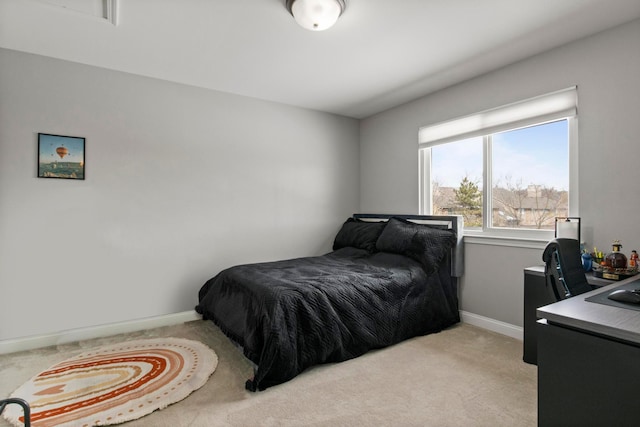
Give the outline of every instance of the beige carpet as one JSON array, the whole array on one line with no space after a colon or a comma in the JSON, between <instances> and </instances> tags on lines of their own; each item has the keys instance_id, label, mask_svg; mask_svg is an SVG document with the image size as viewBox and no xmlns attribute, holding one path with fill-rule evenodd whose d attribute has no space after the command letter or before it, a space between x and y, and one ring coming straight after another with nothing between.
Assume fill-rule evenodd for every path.
<instances>
[{"instance_id":1,"label":"beige carpet","mask_svg":"<svg viewBox=\"0 0 640 427\"><path fill-rule=\"evenodd\" d=\"M179 325L31 351L0 356L0 397L7 397L20 385L41 370L93 346L137 338L170 336L199 340L214 349L220 359L216 370L205 385L182 401L137 420L126 423L126 427L308 426L535 426L537 422L537 368L522 361L522 345L520 341L468 325L459 325L437 334L416 338L385 349L370 352L362 357L341 363L316 367L305 372L289 382L257 393L244 391L244 381L252 375L251 365L211 322L197 321ZM0 427L9 424L0 420Z\"/></svg>"}]
</instances>

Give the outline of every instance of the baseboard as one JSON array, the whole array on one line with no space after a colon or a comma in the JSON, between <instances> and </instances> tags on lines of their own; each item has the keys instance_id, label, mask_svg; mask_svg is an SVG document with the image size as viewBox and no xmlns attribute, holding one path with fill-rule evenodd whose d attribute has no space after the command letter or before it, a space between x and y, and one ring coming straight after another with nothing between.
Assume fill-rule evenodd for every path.
<instances>
[{"instance_id":1,"label":"baseboard","mask_svg":"<svg viewBox=\"0 0 640 427\"><path fill-rule=\"evenodd\" d=\"M6 354L83 340L104 337L122 333L132 332L183 323L201 319L201 316L194 311L186 311L180 313L176 313L148 318L138 319L130 321L98 326L68 330L57 333L0 341L0 354ZM521 340L523 340L523 328L493 319L472 313L460 311L462 322Z\"/></svg>"},{"instance_id":2,"label":"baseboard","mask_svg":"<svg viewBox=\"0 0 640 427\"><path fill-rule=\"evenodd\" d=\"M472 313L466 312L461 310L460 313L462 322L466 323L485 329L511 337L523 341L523 328L517 326L493 319Z\"/></svg>"},{"instance_id":3,"label":"baseboard","mask_svg":"<svg viewBox=\"0 0 640 427\"><path fill-rule=\"evenodd\" d=\"M183 323L190 321L202 319L200 315L193 310L183 312L147 318L138 319L130 321L84 328L73 329L51 334L27 337L0 341L0 354L5 354L62 344L83 340L104 337L122 333L126 333Z\"/></svg>"}]
</instances>

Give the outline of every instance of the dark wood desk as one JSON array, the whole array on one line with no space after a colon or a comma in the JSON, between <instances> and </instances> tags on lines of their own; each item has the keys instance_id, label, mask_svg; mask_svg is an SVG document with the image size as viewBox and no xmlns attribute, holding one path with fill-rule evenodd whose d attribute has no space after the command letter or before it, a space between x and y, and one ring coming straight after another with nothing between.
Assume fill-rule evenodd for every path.
<instances>
[{"instance_id":1,"label":"dark wood desk","mask_svg":"<svg viewBox=\"0 0 640 427\"><path fill-rule=\"evenodd\" d=\"M536 322L540 319L536 314L537 308L556 302L547 289L544 274L544 265L540 266L535 266L524 269L524 310L523 333L523 360L528 363L537 364L537 343ZM615 282L608 280L594 277L590 272L587 276L588 283L595 287L608 285Z\"/></svg>"},{"instance_id":2,"label":"dark wood desk","mask_svg":"<svg viewBox=\"0 0 640 427\"><path fill-rule=\"evenodd\" d=\"M586 301L584 299L600 293L608 293L621 286L639 280L633 277L560 302L539 308L536 313L542 320L537 322L538 342L538 426L640 426L640 413L638 409L638 398L640 391L640 311L622 308Z\"/></svg>"}]
</instances>

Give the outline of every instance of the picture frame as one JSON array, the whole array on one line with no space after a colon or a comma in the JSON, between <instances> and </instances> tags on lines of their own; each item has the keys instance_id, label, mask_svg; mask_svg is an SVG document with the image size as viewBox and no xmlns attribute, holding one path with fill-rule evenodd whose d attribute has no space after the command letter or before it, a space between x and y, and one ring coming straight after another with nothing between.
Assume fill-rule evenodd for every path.
<instances>
[{"instance_id":1,"label":"picture frame","mask_svg":"<svg viewBox=\"0 0 640 427\"><path fill-rule=\"evenodd\" d=\"M38 178L51 178L81 180L85 179L85 137L66 136L44 133L38 133Z\"/></svg>"}]
</instances>

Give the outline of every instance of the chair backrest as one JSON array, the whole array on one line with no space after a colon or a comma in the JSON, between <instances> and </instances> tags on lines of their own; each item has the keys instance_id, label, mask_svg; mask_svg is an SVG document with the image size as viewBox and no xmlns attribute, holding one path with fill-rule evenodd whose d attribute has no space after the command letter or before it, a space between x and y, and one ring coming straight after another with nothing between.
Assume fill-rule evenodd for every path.
<instances>
[{"instance_id":1,"label":"chair backrest","mask_svg":"<svg viewBox=\"0 0 640 427\"><path fill-rule=\"evenodd\" d=\"M587 281L581 258L580 247L578 240L567 238L557 238L550 241L543 252L542 258L545 263L545 274L547 286L553 297L558 301L593 290Z\"/></svg>"},{"instance_id":2,"label":"chair backrest","mask_svg":"<svg viewBox=\"0 0 640 427\"><path fill-rule=\"evenodd\" d=\"M5 407L10 404L17 404L21 406L23 410L24 422L24 427L31 427L31 411L29 403L25 400L20 398L8 398L6 399L0 400L0 416L4 411Z\"/></svg>"}]
</instances>

